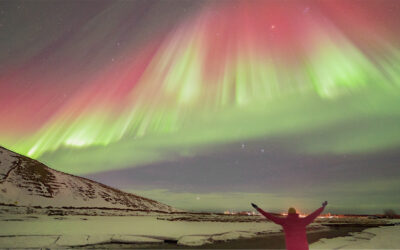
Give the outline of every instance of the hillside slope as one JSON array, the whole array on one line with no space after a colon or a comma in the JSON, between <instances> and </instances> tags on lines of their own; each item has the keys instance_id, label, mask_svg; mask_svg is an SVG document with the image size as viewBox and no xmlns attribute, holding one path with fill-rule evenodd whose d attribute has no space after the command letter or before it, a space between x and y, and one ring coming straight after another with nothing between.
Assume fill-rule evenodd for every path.
<instances>
[{"instance_id":1,"label":"hillside slope","mask_svg":"<svg viewBox=\"0 0 400 250\"><path fill-rule=\"evenodd\" d=\"M173 212L177 210L169 206L156 201L121 191L91 180L54 170L37 161L0 147L0 203L7 204L16 204L21 206L62 207L96 207L113 208L130 209L146 211L152 211Z\"/></svg>"}]
</instances>

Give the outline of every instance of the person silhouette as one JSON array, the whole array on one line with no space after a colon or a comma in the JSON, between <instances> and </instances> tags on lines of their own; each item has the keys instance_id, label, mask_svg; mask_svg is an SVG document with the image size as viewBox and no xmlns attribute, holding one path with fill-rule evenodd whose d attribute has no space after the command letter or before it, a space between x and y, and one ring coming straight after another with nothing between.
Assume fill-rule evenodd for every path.
<instances>
[{"instance_id":1,"label":"person silhouette","mask_svg":"<svg viewBox=\"0 0 400 250\"><path fill-rule=\"evenodd\" d=\"M306 234L306 226L314 221L317 216L320 215L328 203L327 201L322 203L322 207L319 208L304 218L300 218L294 207L289 208L287 217L283 218L275 216L261 209L256 204L252 203L251 204L255 209L268 219L277 224L282 226L285 234L285 238L286 246L287 250L309 250Z\"/></svg>"}]
</instances>

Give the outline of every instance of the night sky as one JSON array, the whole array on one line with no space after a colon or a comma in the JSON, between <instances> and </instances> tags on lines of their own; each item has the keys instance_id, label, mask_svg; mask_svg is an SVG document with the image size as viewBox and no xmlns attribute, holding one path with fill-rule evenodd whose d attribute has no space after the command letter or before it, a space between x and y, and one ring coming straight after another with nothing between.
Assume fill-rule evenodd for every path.
<instances>
[{"instance_id":1,"label":"night sky","mask_svg":"<svg viewBox=\"0 0 400 250\"><path fill-rule=\"evenodd\" d=\"M310 212L325 200L329 201L328 212L382 213L384 209L400 210L400 0L320 1L217 0L213 1L163 0L101 1L0 1L0 145L43 162L54 169L90 178L115 187L164 202L179 208L201 211L252 210L248 203L253 202L266 210L282 212L292 205L302 212Z\"/></svg>"}]
</instances>

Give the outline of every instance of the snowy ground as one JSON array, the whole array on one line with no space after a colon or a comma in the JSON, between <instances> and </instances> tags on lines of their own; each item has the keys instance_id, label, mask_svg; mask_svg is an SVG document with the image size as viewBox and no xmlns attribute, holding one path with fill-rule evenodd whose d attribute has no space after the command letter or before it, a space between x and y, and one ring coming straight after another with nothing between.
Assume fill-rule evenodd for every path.
<instances>
[{"instance_id":1,"label":"snowy ground","mask_svg":"<svg viewBox=\"0 0 400 250\"><path fill-rule=\"evenodd\" d=\"M397 226L390 226L371 228L365 230L361 232L351 233L351 236L333 238L331 239L321 239L317 242L310 245L310 249L400 249L400 223L397 219Z\"/></svg>"},{"instance_id":2,"label":"snowy ground","mask_svg":"<svg viewBox=\"0 0 400 250\"><path fill-rule=\"evenodd\" d=\"M199 245L221 240L254 237L261 233L274 232L280 231L280 227L272 223L242 222L202 222L172 221L156 219L161 215L143 216L57 216L35 215L6 215L4 214L0 216L0 248L16 248L63 247L112 242L149 243L160 243L166 240L172 240L183 245Z\"/></svg>"},{"instance_id":3,"label":"snowy ground","mask_svg":"<svg viewBox=\"0 0 400 250\"><path fill-rule=\"evenodd\" d=\"M104 243L159 244L167 240L175 242L180 245L196 246L209 243L241 238L251 238L271 232L278 232L282 229L275 224L262 220L257 216L250 216L252 221L242 216L218 216L214 214L208 215L191 215L194 219L190 221L180 219L182 215L157 214L133 216L93 216L81 215L51 216L40 214L8 214L2 213L0 217L0 248L63 248L67 247L92 245ZM400 223L399 225L367 229L359 233L354 233L350 236L331 239L322 239L310 246L311 249L400 249ZM327 229L318 223L315 223L311 226L315 229ZM328 221L320 221L324 224ZM186 213L185 217L190 216Z\"/></svg>"}]
</instances>

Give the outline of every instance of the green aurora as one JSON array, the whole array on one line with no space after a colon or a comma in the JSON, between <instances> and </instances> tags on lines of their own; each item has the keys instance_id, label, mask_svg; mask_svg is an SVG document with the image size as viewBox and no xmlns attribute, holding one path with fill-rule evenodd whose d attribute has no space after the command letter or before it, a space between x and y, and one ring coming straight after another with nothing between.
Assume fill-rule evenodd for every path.
<instances>
[{"instance_id":1,"label":"green aurora","mask_svg":"<svg viewBox=\"0 0 400 250\"><path fill-rule=\"evenodd\" d=\"M376 2L367 1L362 6L356 1L289 2L286 6L274 1L210 1L199 4L157 1L142 4L134 2L103 3L93 9L89 2L85 5L92 15L79 12L74 20L62 24L65 30L40 20L36 25L47 27L52 37L43 33L31 34L34 41L25 54L21 52L29 40L22 41L24 29L15 28L10 34L11 40L20 38L19 43L0 54L4 66L0 70L0 141L5 147L43 162L57 170L101 179L110 185L130 190L183 208L208 210L205 204L195 199L184 205L188 197L209 197L210 210L223 210L223 200L232 207L239 197L276 201L277 207L293 202L302 206L301 197L309 203L315 202L331 189L332 200L336 200L338 210L345 210L358 202L364 204L365 211L375 211L379 205L369 204L364 191L358 199L339 201L345 192L331 183L320 192L308 194L306 188L299 189L298 199L289 195L288 202L277 202L285 193L263 193L250 187L242 192L229 192L224 195L220 189L205 195L200 186L198 191L169 190L171 186L153 188L123 185L115 181L107 182L107 174L153 167L159 164L192 160L198 157L206 164L216 164L208 157L233 145L244 148L256 141L279 146L285 153L307 157L320 157L318 163L324 168L324 157L354 157L398 152L400 147L400 40L397 26L395 2L387 1L376 8ZM386 186L377 200L386 207L398 206L400 200L390 201L390 191L399 189L400 172L392 169L400 161L388 163L393 179L387 187L382 177L365 190L374 190ZM34 20L28 22L19 8L9 4L9 22L21 27L27 23L36 29ZM361 173L356 187L366 187L371 176ZM73 15L78 7L65 3L65 17ZM32 18L41 16L39 9L33 8ZM347 194L353 198L360 194L355 189ZM340 186L351 185L343 180L337 180ZM233 154L226 158L227 163L237 156ZM141 14L144 7L152 14ZM353 162L342 163L351 169ZM264 153L262 144L257 150ZM25 56L12 58L12 54Z\"/></svg>"}]
</instances>

